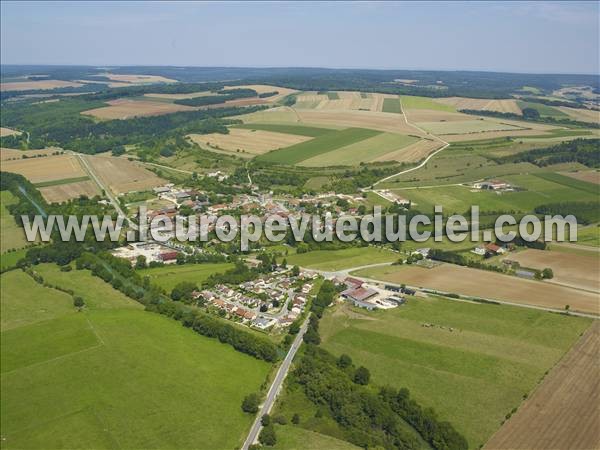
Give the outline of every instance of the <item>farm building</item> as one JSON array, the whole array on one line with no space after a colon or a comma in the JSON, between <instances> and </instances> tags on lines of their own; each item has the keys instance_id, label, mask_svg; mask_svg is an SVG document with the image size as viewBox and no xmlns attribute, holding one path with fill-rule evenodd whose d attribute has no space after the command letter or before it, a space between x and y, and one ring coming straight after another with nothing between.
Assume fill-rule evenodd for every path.
<instances>
[{"instance_id":1,"label":"farm building","mask_svg":"<svg viewBox=\"0 0 600 450\"><path fill-rule=\"evenodd\" d=\"M473 188L483 190L506 190L511 188L512 186L508 183L498 180L491 180L487 181L477 182L473 184Z\"/></svg>"}]
</instances>

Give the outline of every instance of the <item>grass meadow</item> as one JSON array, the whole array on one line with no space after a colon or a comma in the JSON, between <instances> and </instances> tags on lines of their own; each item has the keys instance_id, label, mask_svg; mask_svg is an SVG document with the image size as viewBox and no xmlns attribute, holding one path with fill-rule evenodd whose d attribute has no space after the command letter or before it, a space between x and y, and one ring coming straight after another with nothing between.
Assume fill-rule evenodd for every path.
<instances>
[{"instance_id":1,"label":"grass meadow","mask_svg":"<svg viewBox=\"0 0 600 450\"><path fill-rule=\"evenodd\" d=\"M355 364L368 366L374 384L408 388L412 396L424 406L434 408L442 419L450 421L468 440L471 448L478 448L498 429L506 414L519 405L525 396L531 392L543 376L573 344L589 325L591 320L560 315L529 309L455 301L432 297L416 299L411 297L406 305L388 311L368 312L352 308L347 304L339 305L326 313L320 324L320 332L324 347L337 355L345 353L351 356Z\"/></svg>"},{"instance_id":2,"label":"grass meadow","mask_svg":"<svg viewBox=\"0 0 600 450\"><path fill-rule=\"evenodd\" d=\"M291 254L286 257L288 264L313 269L328 271L335 271L372 264L392 262L398 259L398 255L390 250L373 247L356 247L338 250L317 250L299 254Z\"/></svg>"},{"instance_id":3,"label":"grass meadow","mask_svg":"<svg viewBox=\"0 0 600 450\"><path fill-rule=\"evenodd\" d=\"M401 114L402 110L399 98L384 98L383 102L382 111L382 112L397 113Z\"/></svg>"},{"instance_id":4,"label":"grass meadow","mask_svg":"<svg viewBox=\"0 0 600 450\"><path fill-rule=\"evenodd\" d=\"M23 248L27 243L23 229L17 225L13 217L8 211L7 206L16 202L16 198L8 191L1 191L0 196L0 252L4 252L8 250Z\"/></svg>"},{"instance_id":5,"label":"grass meadow","mask_svg":"<svg viewBox=\"0 0 600 450\"><path fill-rule=\"evenodd\" d=\"M436 102L431 99L426 97L401 95L402 108L407 109L423 109L439 111L450 112L456 112L456 110L453 106L440 103Z\"/></svg>"},{"instance_id":6,"label":"grass meadow","mask_svg":"<svg viewBox=\"0 0 600 450\"><path fill-rule=\"evenodd\" d=\"M332 132L332 129L308 126L289 124L279 124L257 123L252 123L248 124L242 124L236 125L233 127L238 128L276 132L311 137L318 137Z\"/></svg>"},{"instance_id":7,"label":"grass meadow","mask_svg":"<svg viewBox=\"0 0 600 450\"><path fill-rule=\"evenodd\" d=\"M234 266L230 263L204 263L206 264L166 265L162 267L142 269L137 272L142 276L149 276L151 284L155 284L170 292L179 282L195 282L198 286L211 275L215 273L222 273Z\"/></svg>"},{"instance_id":8,"label":"grass meadow","mask_svg":"<svg viewBox=\"0 0 600 450\"><path fill-rule=\"evenodd\" d=\"M193 448L201 443L205 448L230 449L240 445L252 419L241 411L240 404L246 394L258 390L270 369L270 365L235 351L229 346L199 335L168 318L143 311L141 307L85 271L60 272L56 266L42 265L35 268L50 283L74 288L76 293L84 297L87 305L82 312L76 312L70 295L38 284L21 270L2 273L2 374L1 378L2 398L1 408L2 448L18 448Z\"/></svg>"}]
</instances>

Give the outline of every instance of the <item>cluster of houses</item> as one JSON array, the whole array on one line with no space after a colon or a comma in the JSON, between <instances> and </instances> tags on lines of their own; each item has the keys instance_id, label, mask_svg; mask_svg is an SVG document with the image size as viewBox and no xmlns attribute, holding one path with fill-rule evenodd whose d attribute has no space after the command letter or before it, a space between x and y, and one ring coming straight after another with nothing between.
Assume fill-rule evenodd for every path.
<instances>
[{"instance_id":1,"label":"cluster of houses","mask_svg":"<svg viewBox=\"0 0 600 450\"><path fill-rule=\"evenodd\" d=\"M489 243L485 244L481 244L474 248L471 252L477 255L486 257L490 257L507 253L511 249L507 246L500 246L494 243Z\"/></svg>"},{"instance_id":2,"label":"cluster of houses","mask_svg":"<svg viewBox=\"0 0 600 450\"><path fill-rule=\"evenodd\" d=\"M291 275L291 271L280 271L250 282L246 282L234 287L223 285L217 285L211 289L193 292L193 298L201 299L218 310L224 311L224 317L261 329L282 328L291 325L306 308L317 274L301 273L298 277Z\"/></svg>"},{"instance_id":3,"label":"cluster of houses","mask_svg":"<svg viewBox=\"0 0 600 450\"><path fill-rule=\"evenodd\" d=\"M489 190L501 192L502 191L506 191L508 192L516 190L512 185L504 181L498 180L484 180L486 181L481 181L473 183L472 188L480 190Z\"/></svg>"},{"instance_id":4,"label":"cluster of houses","mask_svg":"<svg viewBox=\"0 0 600 450\"><path fill-rule=\"evenodd\" d=\"M127 259L133 265L135 265L138 257L143 256L145 257L146 263L155 262L161 262L167 264L176 262L178 252L167 246L156 242L139 242L137 243L131 243L125 246L117 248L111 251L111 255L121 258Z\"/></svg>"}]
</instances>

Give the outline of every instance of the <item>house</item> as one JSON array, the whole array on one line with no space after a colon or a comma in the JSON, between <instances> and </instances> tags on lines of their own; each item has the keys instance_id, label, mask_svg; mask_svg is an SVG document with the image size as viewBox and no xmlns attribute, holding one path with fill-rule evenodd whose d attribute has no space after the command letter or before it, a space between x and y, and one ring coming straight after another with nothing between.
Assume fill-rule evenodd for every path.
<instances>
[{"instance_id":1,"label":"house","mask_svg":"<svg viewBox=\"0 0 600 450\"><path fill-rule=\"evenodd\" d=\"M489 180L487 181L478 182L473 184L473 188L477 189L486 190L505 190L511 188L511 185L505 182L498 180Z\"/></svg>"},{"instance_id":2,"label":"house","mask_svg":"<svg viewBox=\"0 0 600 450\"><path fill-rule=\"evenodd\" d=\"M341 293L342 296L348 299L360 302L362 302L376 295L377 291L373 289L369 288L361 287L356 288L351 288L347 289Z\"/></svg>"},{"instance_id":3,"label":"house","mask_svg":"<svg viewBox=\"0 0 600 450\"><path fill-rule=\"evenodd\" d=\"M177 259L178 252L176 251L171 251L167 252L164 252L159 254L159 259L163 262L169 261L173 261Z\"/></svg>"},{"instance_id":4,"label":"house","mask_svg":"<svg viewBox=\"0 0 600 450\"><path fill-rule=\"evenodd\" d=\"M480 256L484 256L486 253L486 247L483 245L479 245L472 250L472 253L476 254Z\"/></svg>"},{"instance_id":5,"label":"house","mask_svg":"<svg viewBox=\"0 0 600 450\"><path fill-rule=\"evenodd\" d=\"M501 247L494 243L490 243L485 246L485 249L491 253L496 254L501 254L505 253L505 249Z\"/></svg>"},{"instance_id":6,"label":"house","mask_svg":"<svg viewBox=\"0 0 600 450\"><path fill-rule=\"evenodd\" d=\"M414 254L420 254L425 258L429 255L430 251L430 248L421 248L411 253Z\"/></svg>"},{"instance_id":7,"label":"house","mask_svg":"<svg viewBox=\"0 0 600 450\"><path fill-rule=\"evenodd\" d=\"M360 288L364 283L363 281L352 277L346 277L343 281L349 289L353 289Z\"/></svg>"}]
</instances>

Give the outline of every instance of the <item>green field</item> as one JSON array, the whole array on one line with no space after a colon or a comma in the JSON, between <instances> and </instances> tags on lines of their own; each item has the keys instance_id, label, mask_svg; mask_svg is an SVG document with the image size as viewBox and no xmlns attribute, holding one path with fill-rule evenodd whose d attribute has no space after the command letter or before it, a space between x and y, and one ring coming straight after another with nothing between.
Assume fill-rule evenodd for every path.
<instances>
[{"instance_id":1,"label":"green field","mask_svg":"<svg viewBox=\"0 0 600 450\"><path fill-rule=\"evenodd\" d=\"M270 447L274 450L358 450L359 448L348 442L323 434L289 424L285 426L275 425L277 440L276 446Z\"/></svg>"},{"instance_id":2,"label":"green field","mask_svg":"<svg viewBox=\"0 0 600 450\"><path fill-rule=\"evenodd\" d=\"M19 249L25 246L27 243L23 229L19 227L6 207L16 202L16 198L8 191L0 191L0 252L3 253L11 249Z\"/></svg>"},{"instance_id":3,"label":"green field","mask_svg":"<svg viewBox=\"0 0 600 450\"><path fill-rule=\"evenodd\" d=\"M394 261L398 259L398 254L391 251L372 247L357 247L338 250L316 250L301 254L291 254L286 257L289 264L307 268L329 271L335 271L360 266Z\"/></svg>"},{"instance_id":4,"label":"green field","mask_svg":"<svg viewBox=\"0 0 600 450\"><path fill-rule=\"evenodd\" d=\"M320 332L324 347L337 355L345 353L351 356L355 364L362 364L369 368L374 384L408 388L411 394L422 406L434 408L442 419L450 421L468 440L471 448L478 448L498 429L506 414L519 405L524 395L530 393L543 376L572 345L591 322L590 320L513 307L460 302L429 297L409 300L408 304L392 310L369 313L344 305L326 313L320 324ZM425 323L434 325L424 328Z\"/></svg>"},{"instance_id":5,"label":"green field","mask_svg":"<svg viewBox=\"0 0 600 450\"><path fill-rule=\"evenodd\" d=\"M524 190L512 192L497 193L493 191L474 190L466 186L445 186L417 189L393 190L398 194L411 200L415 208L424 212L433 212L433 205L442 205L445 213L464 213L470 210L471 205L479 205L481 211L510 211L531 212L539 205L564 201L570 201L576 198L579 201L598 201L598 195L576 187L557 183L552 177L557 174L546 172L540 172L529 175L508 175L501 178ZM569 177L558 175L560 177L569 181ZM595 186L591 184L573 180L586 185Z\"/></svg>"},{"instance_id":6,"label":"green field","mask_svg":"<svg viewBox=\"0 0 600 450\"><path fill-rule=\"evenodd\" d=\"M382 112L397 113L402 113L401 103L399 98L385 98L383 102Z\"/></svg>"},{"instance_id":7,"label":"green field","mask_svg":"<svg viewBox=\"0 0 600 450\"><path fill-rule=\"evenodd\" d=\"M204 281L212 274L217 273L221 273L233 267L233 264L227 263L206 263L204 264L168 265L161 267L138 270L138 273L142 276L149 276L151 283L159 286L170 292L178 283L186 281L195 283L199 286Z\"/></svg>"},{"instance_id":8,"label":"green field","mask_svg":"<svg viewBox=\"0 0 600 450\"><path fill-rule=\"evenodd\" d=\"M0 269L3 270L10 268L15 267L17 262L21 259L25 257L27 250L26 248L18 250L7 252L0 255Z\"/></svg>"},{"instance_id":9,"label":"green field","mask_svg":"<svg viewBox=\"0 0 600 450\"><path fill-rule=\"evenodd\" d=\"M250 123L252 124L242 124L233 126L236 128L269 131L302 136L313 137L317 137L325 135L332 132L332 129L309 126L286 124Z\"/></svg>"},{"instance_id":10,"label":"green field","mask_svg":"<svg viewBox=\"0 0 600 450\"><path fill-rule=\"evenodd\" d=\"M587 193L596 195L600 194L600 185L580 180L574 178L551 172L541 172L534 175L545 180L582 191Z\"/></svg>"},{"instance_id":11,"label":"green field","mask_svg":"<svg viewBox=\"0 0 600 450\"><path fill-rule=\"evenodd\" d=\"M276 150L270 152L259 156L255 159L262 161L293 165L308 159L375 136L381 132L368 129L358 128L349 128L342 130L336 131L325 134L308 141L293 145L284 149Z\"/></svg>"},{"instance_id":12,"label":"green field","mask_svg":"<svg viewBox=\"0 0 600 450\"><path fill-rule=\"evenodd\" d=\"M551 106L539 103L528 102L520 100L518 100L517 103L519 107L522 110L526 108L534 109L538 111L541 117L567 118L569 117L566 114L559 110Z\"/></svg>"},{"instance_id":13,"label":"green field","mask_svg":"<svg viewBox=\"0 0 600 450\"><path fill-rule=\"evenodd\" d=\"M69 178L56 180L38 183L34 183L37 188L54 186L67 184L79 182L86 181L90 179L88 176L81 176L83 177Z\"/></svg>"},{"instance_id":14,"label":"green field","mask_svg":"<svg viewBox=\"0 0 600 450\"><path fill-rule=\"evenodd\" d=\"M391 133L382 133L372 137L319 155L305 160L299 164L303 166L316 167L347 165L358 165L363 162L367 162L372 161L388 153L401 149L418 141L416 137Z\"/></svg>"},{"instance_id":15,"label":"green field","mask_svg":"<svg viewBox=\"0 0 600 450\"><path fill-rule=\"evenodd\" d=\"M517 126L486 119L482 120L449 121L427 122L419 122L418 125L432 134L447 135L484 132L488 131L519 130L523 129Z\"/></svg>"},{"instance_id":16,"label":"green field","mask_svg":"<svg viewBox=\"0 0 600 450\"><path fill-rule=\"evenodd\" d=\"M78 285L77 292L85 296L89 306L82 312L76 312L70 295L39 285L19 270L2 274L2 389L1 420L3 448L96 448L196 448L200 442L204 448L231 449L239 446L253 418L241 412L240 405L245 394L258 390L270 368L268 364L235 351L229 346L199 335L168 318L141 310L141 305L126 299L122 295L85 272L61 272L54 266L35 267L47 278L63 286Z\"/></svg>"},{"instance_id":17,"label":"green field","mask_svg":"<svg viewBox=\"0 0 600 450\"><path fill-rule=\"evenodd\" d=\"M327 92L326 94L329 100L339 100L340 98L337 92Z\"/></svg>"},{"instance_id":18,"label":"green field","mask_svg":"<svg viewBox=\"0 0 600 450\"><path fill-rule=\"evenodd\" d=\"M436 102L431 99L427 97L413 96L402 95L401 98L402 106L404 110L411 109L424 109L440 111L451 112L456 112L456 109L452 106Z\"/></svg>"},{"instance_id":19,"label":"green field","mask_svg":"<svg viewBox=\"0 0 600 450\"><path fill-rule=\"evenodd\" d=\"M578 231L578 238L577 242L580 244L585 245L600 247L600 225L598 224L588 226L579 228Z\"/></svg>"}]
</instances>

